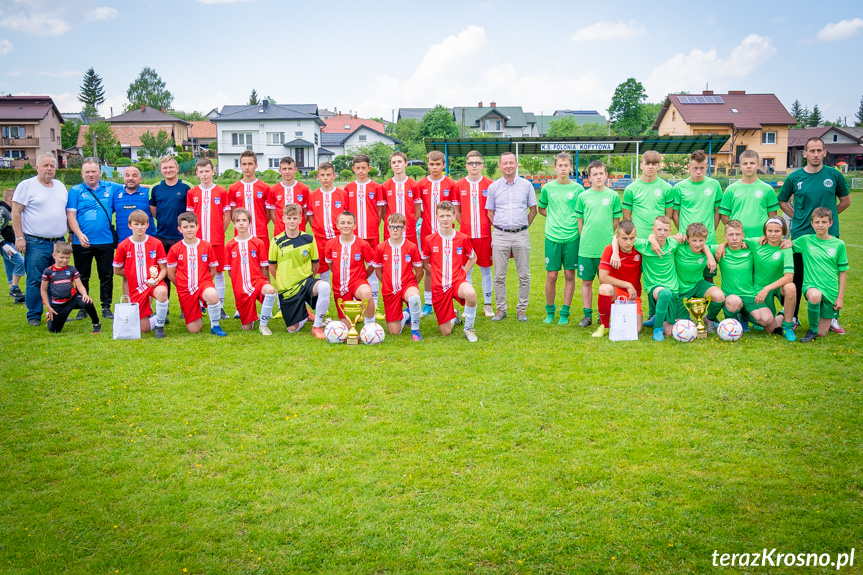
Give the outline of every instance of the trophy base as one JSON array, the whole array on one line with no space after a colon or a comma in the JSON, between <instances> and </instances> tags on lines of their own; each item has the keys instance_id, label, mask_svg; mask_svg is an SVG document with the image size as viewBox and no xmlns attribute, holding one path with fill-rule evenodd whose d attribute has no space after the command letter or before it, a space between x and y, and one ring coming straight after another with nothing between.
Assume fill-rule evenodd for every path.
<instances>
[{"instance_id":1,"label":"trophy base","mask_svg":"<svg viewBox=\"0 0 863 575\"><path fill-rule=\"evenodd\" d=\"M708 336L709 335L705 332L707 331L699 331L701 332L697 332L696 340L697 339L706 339Z\"/></svg>"},{"instance_id":2,"label":"trophy base","mask_svg":"<svg viewBox=\"0 0 863 575\"><path fill-rule=\"evenodd\" d=\"M347 346L358 345L359 342L358 337L348 337L346 341Z\"/></svg>"}]
</instances>

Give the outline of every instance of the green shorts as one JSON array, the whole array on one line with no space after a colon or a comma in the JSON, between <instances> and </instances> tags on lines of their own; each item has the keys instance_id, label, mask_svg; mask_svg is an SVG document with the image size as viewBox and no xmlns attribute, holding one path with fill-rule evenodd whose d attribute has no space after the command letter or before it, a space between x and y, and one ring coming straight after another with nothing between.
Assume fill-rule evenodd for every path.
<instances>
[{"instance_id":1,"label":"green shorts","mask_svg":"<svg viewBox=\"0 0 863 575\"><path fill-rule=\"evenodd\" d=\"M766 308L770 307L766 304L766 301L761 303L756 303L754 296L742 296L738 295L743 303L741 310L746 312L750 314L754 311L760 309Z\"/></svg>"},{"instance_id":2,"label":"green shorts","mask_svg":"<svg viewBox=\"0 0 863 575\"><path fill-rule=\"evenodd\" d=\"M690 319L690 315L683 303L683 297L679 294L672 292L673 295L666 318L666 322L672 324L679 319ZM650 304L650 318L655 314L655 301L653 294L656 289L665 286L654 285L645 288L643 292L646 296Z\"/></svg>"},{"instance_id":3,"label":"green shorts","mask_svg":"<svg viewBox=\"0 0 863 575\"><path fill-rule=\"evenodd\" d=\"M598 269L601 259L602 258L592 258L579 256L578 261L578 277L584 281L593 281L598 273Z\"/></svg>"},{"instance_id":4,"label":"green shorts","mask_svg":"<svg viewBox=\"0 0 863 575\"><path fill-rule=\"evenodd\" d=\"M834 302L826 299L822 293L822 298L821 302L819 306L819 317L825 319L838 319L839 315L839 311L833 309Z\"/></svg>"},{"instance_id":5,"label":"green shorts","mask_svg":"<svg viewBox=\"0 0 863 575\"><path fill-rule=\"evenodd\" d=\"M686 292L680 294L681 298L703 298L708 290L711 288L716 287L714 284L706 280L702 279L697 282L695 286Z\"/></svg>"},{"instance_id":6,"label":"green shorts","mask_svg":"<svg viewBox=\"0 0 863 575\"><path fill-rule=\"evenodd\" d=\"M578 254L580 242L580 237L568 242L562 243L555 242L546 238L545 241L545 266L547 271L559 271L561 267L565 270L576 270L578 267Z\"/></svg>"},{"instance_id":7,"label":"green shorts","mask_svg":"<svg viewBox=\"0 0 863 575\"><path fill-rule=\"evenodd\" d=\"M715 283L711 280L714 278L718 275L718 267L717 265L717 270L712 272L710 271L708 267L705 267L703 273L703 278L706 280L710 280L707 282L712 284Z\"/></svg>"},{"instance_id":8,"label":"green shorts","mask_svg":"<svg viewBox=\"0 0 863 575\"><path fill-rule=\"evenodd\" d=\"M769 309L775 317L777 315L775 301L777 298L784 306L784 298L782 295L782 287L770 291L764 301L765 306Z\"/></svg>"}]
</instances>

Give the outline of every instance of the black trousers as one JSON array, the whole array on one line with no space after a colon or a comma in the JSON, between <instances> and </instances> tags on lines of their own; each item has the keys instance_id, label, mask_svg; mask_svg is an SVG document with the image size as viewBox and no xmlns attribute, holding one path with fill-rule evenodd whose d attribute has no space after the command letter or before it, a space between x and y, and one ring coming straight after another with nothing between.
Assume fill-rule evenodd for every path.
<instances>
[{"instance_id":1,"label":"black trousers","mask_svg":"<svg viewBox=\"0 0 863 575\"><path fill-rule=\"evenodd\" d=\"M801 253L794 252L793 257L794 268L793 283L796 288L797 294L797 298L793 315L793 317L798 317L798 313L801 301L805 298L802 292L803 280L803 258ZM791 319L786 315L786 321L791 321Z\"/></svg>"},{"instance_id":2,"label":"black trousers","mask_svg":"<svg viewBox=\"0 0 863 575\"><path fill-rule=\"evenodd\" d=\"M48 331L54 333L60 333L62 330L71 312L76 309L84 309L88 314L91 320L94 325L99 323L99 318L93 302L84 304L82 295L78 293L70 300L63 304L51 304L52 308L57 312L52 319L48 323Z\"/></svg>"},{"instance_id":3,"label":"black trousers","mask_svg":"<svg viewBox=\"0 0 863 575\"><path fill-rule=\"evenodd\" d=\"M113 289L113 266L114 248L113 244L92 244L86 248L79 245L73 244L74 265L80 274L82 283L91 297L89 280L90 280L93 260L95 259L100 283L100 302L102 309L110 309L112 301Z\"/></svg>"}]
</instances>

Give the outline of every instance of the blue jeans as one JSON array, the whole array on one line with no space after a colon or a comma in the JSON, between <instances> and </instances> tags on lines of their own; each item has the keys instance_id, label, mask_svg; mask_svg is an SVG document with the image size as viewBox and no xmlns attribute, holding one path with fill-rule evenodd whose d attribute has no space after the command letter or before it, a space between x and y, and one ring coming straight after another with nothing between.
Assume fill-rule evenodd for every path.
<instances>
[{"instance_id":1,"label":"blue jeans","mask_svg":"<svg viewBox=\"0 0 863 575\"><path fill-rule=\"evenodd\" d=\"M16 251L11 256L7 254L5 250L0 249L2 253L6 276L7 276L7 284L12 284L12 276L25 276L25 266L24 257Z\"/></svg>"},{"instance_id":2,"label":"blue jeans","mask_svg":"<svg viewBox=\"0 0 863 575\"><path fill-rule=\"evenodd\" d=\"M30 236L25 236L26 242L26 251L24 255L26 278L25 303L27 310L27 319L41 320L43 309L41 294L41 282L42 274L53 262L53 243Z\"/></svg>"}]
</instances>

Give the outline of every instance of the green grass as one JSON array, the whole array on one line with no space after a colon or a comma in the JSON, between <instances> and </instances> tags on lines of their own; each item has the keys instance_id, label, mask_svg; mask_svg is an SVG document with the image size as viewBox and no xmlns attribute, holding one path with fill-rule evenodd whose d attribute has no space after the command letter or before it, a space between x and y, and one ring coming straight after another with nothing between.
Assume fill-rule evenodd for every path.
<instances>
[{"instance_id":1,"label":"green grass","mask_svg":"<svg viewBox=\"0 0 863 575\"><path fill-rule=\"evenodd\" d=\"M672 341L617 343L591 338L589 330L540 323L543 305L542 217L533 228L530 322L478 320L479 344L439 336L432 318L423 319L423 343L392 336L380 346L349 349L277 330L272 338L240 332L236 321L224 321L229 338L185 334L174 303L166 340L112 341L109 333L92 337L84 322L74 322L56 337L25 324L23 306L0 300L3 359L0 431L0 571L6 573L657 573L714 572L711 554L761 551L839 553L859 546L863 519L861 333L860 265L863 260L863 197L856 195L840 221L852 266L841 320L849 335L828 337L808 346L757 333L731 345L712 339L685 345ZM745 572L820 573L834 569L776 567ZM842 572L860 572L863 550L857 548L856 565ZM509 289L511 306L516 292L513 269Z\"/></svg>"}]
</instances>

